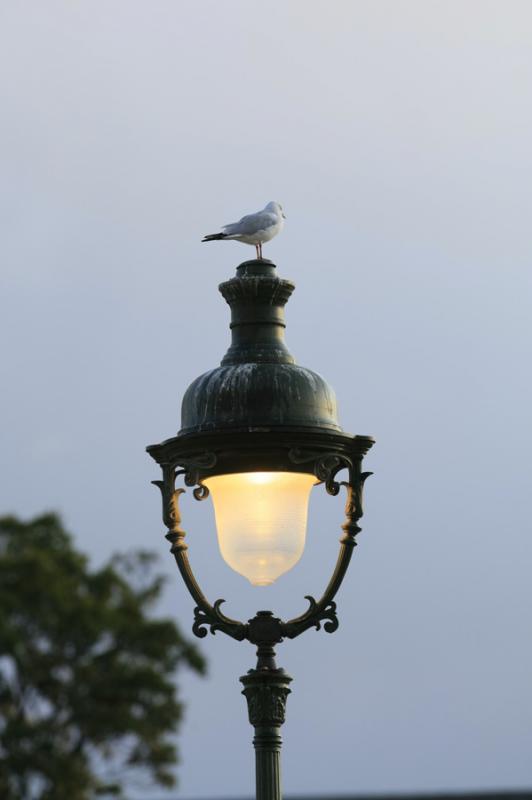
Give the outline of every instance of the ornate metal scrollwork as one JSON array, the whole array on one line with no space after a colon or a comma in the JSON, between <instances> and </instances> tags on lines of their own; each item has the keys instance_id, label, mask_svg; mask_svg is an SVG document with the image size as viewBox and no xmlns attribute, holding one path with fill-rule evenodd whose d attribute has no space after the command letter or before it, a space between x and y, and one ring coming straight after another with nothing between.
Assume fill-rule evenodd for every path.
<instances>
[{"instance_id":1,"label":"ornate metal scrollwork","mask_svg":"<svg viewBox=\"0 0 532 800\"><path fill-rule=\"evenodd\" d=\"M333 632L339 627L339 623L336 611L336 604L332 599L324 602L322 598L318 603L312 596L308 595L304 597L309 601L309 607L305 613L299 617L282 624L283 637L294 638L304 631L313 627L319 631L323 621L327 620L323 626L325 631L329 633Z\"/></svg>"},{"instance_id":2,"label":"ornate metal scrollwork","mask_svg":"<svg viewBox=\"0 0 532 800\"><path fill-rule=\"evenodd\" d=\"M218 598L213 605L206 609L205 604L198 606L194 609L194 623L192 629L194 634L199 638L204 638L207 634L207 628L214 635L217 631L221 631L240 641L247 638L247 626L240 622L227 617L220 611L220 606L226 601Z\"/></svg>"},{"instance_id":3,"label":"ornate metal scrollwork","mask_svg":"<svg viewBox=\"0 0 532 800\"><path fill-rule=\"evenodd\" d=\"M295 464L301 464L314 462L314 473L319 481L324 483L327 493L334 496L339 494L341 483L334 480L340 470L346 468L352 468L353 464L352 460L345 455L336 453L325 453L322 451L316 451L304 450L300 448L292 448L289 452L289 459Z\"/></svg>"},{"instance_id":4,"label":"ornate metal scrollwork","mask_svg":"<svg viewBox=\"0 0 532 800\"><path fill-rule=\"evenodd\" d=\"M202 501L208 498L210 493L208 487L206 486L200 481L197 486L193 490L193 494L194 498L198 501Z\"/></svg>"},{"instance_id":5,"label":"ornate metal scrollwork","mask_svg":"<svg viewBox=\"0 0 532 800\"><path fill-rule=\"evenodd\" d=\"M183 474L185 485L189 487L195 487L193 490L193 495L196 500L201 501L205 499L209 496L209 489L201 482L200 473L203 470L212 468L216 465L217 459L216 453L211 452L199 453L189 457L179 459L178 465L184 468L176 472L176 475Z\"/></svg>"}]
</instances>

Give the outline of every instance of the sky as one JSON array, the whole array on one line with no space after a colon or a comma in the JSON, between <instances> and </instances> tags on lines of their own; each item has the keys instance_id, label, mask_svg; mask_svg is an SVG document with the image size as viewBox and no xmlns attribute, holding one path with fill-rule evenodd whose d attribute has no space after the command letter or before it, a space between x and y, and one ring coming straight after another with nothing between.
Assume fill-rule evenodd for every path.
<instances>
[{"instance_id":1,"label":"sky","mask_svg":"<svg viewBox=\"0 0 532 800\"><path fill-rule=\"evenodd\" d=\"M178 432L181 395L196 376L218 364L229 344L229 310L216 287L255 251L240 243L201 244L201 237L274 199L283 203L287 225L263 252L298 286L286 309L288 345L299 363L323 374L336 391L343 429L377 439L364 464L376 474L367 482L366 512L351 568L338 597L340 628L334 635L313 631L278 647L279 663L294 677L283 734L283 780L286 794L432 791L532 787L531 424L532 4L515 0L288 0L284 3L141 0L0 1L0 342L2 370L0 511L29 517L56 509L94 565L127 548L157 550L169 579L161 610L189 631L194 607L168 554L156 489L149 482L160 474L143 449ZM252 736L237 678L254 665L253 647L216 635L199 644L209 663L209 677L177 676L187 712L180 739L179 795L188 798L246 797L254 791ZM253 588L223 563L218 551L211 507L186 497L183 509L192 563L210 598L226 597L228 615L246 619L265 606L288 618L305 609L304 594L319 594L334 564L344 502L312 491L306 552L298 566L270 588ZM137 793L142 800L165 792Z\"/></svg>"}]
</instances>

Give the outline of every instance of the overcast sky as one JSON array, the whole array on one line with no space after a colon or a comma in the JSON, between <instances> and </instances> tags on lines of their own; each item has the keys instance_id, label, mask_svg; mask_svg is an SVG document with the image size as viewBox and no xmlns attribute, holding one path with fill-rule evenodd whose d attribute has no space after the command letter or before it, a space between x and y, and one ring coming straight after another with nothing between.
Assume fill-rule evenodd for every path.
<instances>
[{"instance_id":1,"label":"overcast sky","mask_svg":"<svg viewBox=\"0 0 532 800\"><path fill-rule=\"evenodd\" d=\"M264 251L298 287L287 307L287 341L298 362L323 374L336 390L342 424L348 432L374 435L363 532L339 602L341 628L332 636L312 631L279 647L279 662L294 678L284 731L283 772L287 794L532 787L531 417L532 3L511 1L292 0L288 2L131 0L0 1L1 281L2 418L0 510L30 517L50 508L60 511L78 543L98 564L117 549L156 548L171 579L162 608L189 631L193 606L167 552L157 490L149 482L160 475L143 448L178 432L183 391L196 375L218 364L229 342L229 310L216 289L253 250L237 243L200 244L201 236L274 199L283 202L287 227ZM216 635L201 643L210 664L209 679L181 678L188 711L181 738L180 794L189 798L251 795L253 788L252 734L237 678L254 664L253 647ZM264 606L290 617L307 607L303 595L320 592L334 563L344 502L319 496L312 501L307 550L300 564L270 589L254 589L224 565L217 550L211 509L187 499L184 510L192 561L211 598L227 597L227 614L246 618Z\"/></svg>"}]
</instances>

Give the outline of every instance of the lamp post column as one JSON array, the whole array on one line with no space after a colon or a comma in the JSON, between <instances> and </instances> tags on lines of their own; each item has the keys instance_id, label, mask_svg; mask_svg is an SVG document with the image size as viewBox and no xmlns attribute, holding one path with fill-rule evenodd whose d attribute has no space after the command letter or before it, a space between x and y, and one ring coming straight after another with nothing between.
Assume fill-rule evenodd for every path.
<instances>
[{"instance_id":1,"label":"lamp post column","mask_svg":"<svg viewBox=\"0 0 532 800\"><path fill-rule=\"evenodd\" d=\"M291 690L287 687L292 679L281 669L265 669L253 669L240 679L244 686L243 693L247 699L249 719L255 730L253 742L255 750L256 772L256 800L282 800L280 761L280 756L282 741L280 734L280 727L284 723L286 699Z\"/></svg>"}]
</instances>

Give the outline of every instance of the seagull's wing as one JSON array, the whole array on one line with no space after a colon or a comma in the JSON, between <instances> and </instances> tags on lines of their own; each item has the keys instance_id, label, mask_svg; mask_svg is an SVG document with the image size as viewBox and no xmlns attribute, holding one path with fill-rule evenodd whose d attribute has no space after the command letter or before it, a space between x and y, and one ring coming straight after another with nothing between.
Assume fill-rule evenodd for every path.
<instances>
[{"instance_id":1,"label":"seagull's wing","mask_svg":"<svg viewBox=\"0 0 532 800\"><path fill-rule=\"evenodd\" d=\"M244 216L237 222L223 226L224 233L228 235L248 235L253 234L260 230L263 230L270 227L278 222L277 216L273 212L262 211L257 213Z\"/></svg>"}]
</instances>

